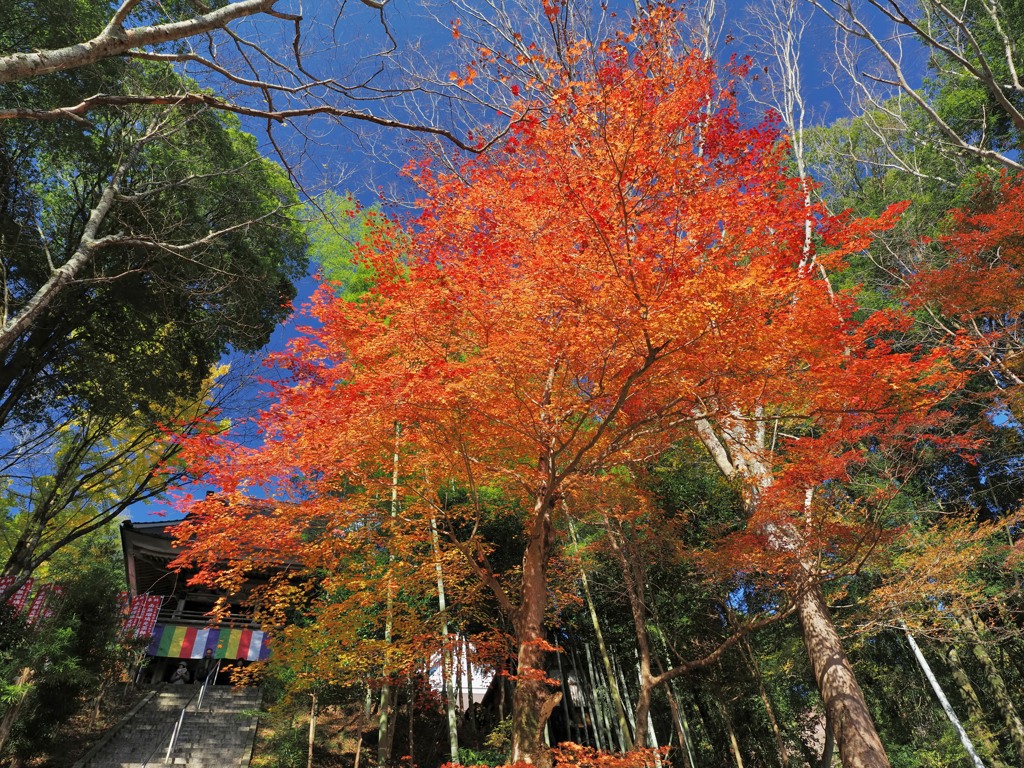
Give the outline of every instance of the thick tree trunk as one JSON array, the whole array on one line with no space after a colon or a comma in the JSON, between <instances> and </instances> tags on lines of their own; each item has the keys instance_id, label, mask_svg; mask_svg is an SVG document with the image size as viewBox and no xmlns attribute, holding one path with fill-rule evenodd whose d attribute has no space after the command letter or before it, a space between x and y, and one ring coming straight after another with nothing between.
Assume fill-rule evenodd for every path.
<instances>
[{"instance_id":1,"label":"thick tree trunk","mask_svg":"<svg viewBox=\"0 0 1024 768\"><path fill-rule=\"evenodd\" d=\"M863 695L831 618L819 587L813 584L797 596L796 601L805 645L826 710L832 721L844 768L890 768L889 762ZM756 418L752 423L741 417L725 420L726 428L717 430L710 421L699 419L694 423L698 436L725 477L742 480L746 505L749 513L754 513L763 494L775 481L771 468L764 460L769 453L766 449L765 418ZM799 530L779 528L771 532L778 542L772 546L798 552L805 543ZM796 573L798 587L802 582L813 581L814 568L805 566ZM806 498L809 506L812 491L808 488Z\"/></svg>"},{"instance_id":2,"label":"thick tree trunk","mask_svg":"<svg viewBox=\"0 0 1024 768\"><path fill-rule=\"evenodd\" d=\"M651 677L649 668L644 671L642 662L638 674L640 685L634 719L636 724L634 744L634 749L643 749L647 747L649 738L656 747L653 732L649 733L651 687L650 683Z\"/></svg>"},{"instance_id":3,"label":"thick tree trunk","mask_svg":"<svg viewBox=\"0 0 1024 768\"><path fill-rule=\"evenodd\" d=\"M876 730L863 694L854 674L819 587L815 585L802 592L798 599L798 611L804 642L826 710L830 717L844 768L890 768L890 764Z\"/></svg>"},{"instance_id":4,"label":"thick tree trunk","mask_svg":"<svg viewBox=\"0 0 1024 768\"><path fill-rule=\"evenodd\" d=\"M516 624L518 649L517 680L513 701L512 751L511 762L522 762L547 768L552 764L544 741L544 732L548 717L561 700L561 694L553 690L547 679L546 671L547 645L543 626L547 594L547 581L546 576L553 540L552 512L553 499L546 489L536 499L533 523L523 561L521 602Z\"/></svg>"},{"instance_id":5,"label":"thick tree trunk","mask_svg":"<svg viewBox=\"0 0 1024 768\"><path fill-rule=\"evenodd\" d=\"M377 763L382 766L390 764L392 760L394 743L396 732L397 708L399 696L399 687L396 685L389 686L390 694L386 710L390 713L390 716L383 743L378 747L378 753L385 756L383 761Z\"/></svg>"}]
</instances>

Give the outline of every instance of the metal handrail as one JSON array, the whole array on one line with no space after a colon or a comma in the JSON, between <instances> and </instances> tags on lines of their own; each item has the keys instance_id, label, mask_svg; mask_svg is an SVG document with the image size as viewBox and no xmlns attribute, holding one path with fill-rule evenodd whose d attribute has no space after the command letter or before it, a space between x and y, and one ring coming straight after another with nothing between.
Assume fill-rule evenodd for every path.
<instances>
[{"instance_id":1,"label":"metal handrail","mask_svg":"<svg viewBox=\"0 0 1024 768\"><path fill-rule=\"evenodd\" d=\"M220 668L221 660L217 659L212 670L207 674L200 692L196 708L197 713L201 711L203 700L211 678L215 680Z\"/></svg>"},{"instance_id":2,"label":"metal handrail","mask_svg":"<svg viewBox=\"0 0 1024 768\"><path fill-rule=\"evenodd\" d=\"M159 737L154 741L154 745L150 753L142 763L140 768L147 768L154 756L160 748L165 737L177 727L177 720L174 725L164 728ZM193 690L192 695L182 709L182 713L188 707L200 692Z\"/></svg>"},{"instance_id":3,"label":"metal handrail","mask_svg":"<svg viewBox=\"0 0 1024 768\"><path fill-rule=\"evenodd\" d=\"M181 729L186 711L192 699L190 698L189 702L183 707L173 731L165 756L164 763L169 763ZM211 677L215 678L220 666L219 658L214 665L213 669L208 673L199 692L199 697L196 708L196 713L200 712L204 696L210 681ZM196 698L194 694L192 698Z\"/></svg>"},{"instance_id":4,"label":"metal handrail","mask_svg":"<svg viewBox=\"0 0 1024 768\"><path fill-rule=\"evenodd\" d=\"M171 731L171 737L163 760L165 764L169 762L180 732L187 709L198 696L195 712L200 712L204 696L211 679L215 680L220 668L221 660L217 659L215 664L204 680L203 684L198 691L194 690L186 703L181 709L179 716L171 729L166 729L155 742L153 749L142 764L142 768L147 768L163 741L169 730Z\"/></svg>"}]
</instances>

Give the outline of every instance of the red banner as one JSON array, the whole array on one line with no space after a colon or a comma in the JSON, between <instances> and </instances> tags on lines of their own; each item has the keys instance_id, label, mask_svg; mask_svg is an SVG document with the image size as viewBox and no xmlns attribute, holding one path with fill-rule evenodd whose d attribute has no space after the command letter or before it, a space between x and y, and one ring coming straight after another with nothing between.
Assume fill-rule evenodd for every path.
<instances>
[{"instance_id":1,"label":"red banner","mask_svg":"<svg viewBox=\"0 0 1024 768\"><path fill-rule=\"evenodd\" d=\"M8 604L11 605L15 612L20 612L24 607L32 588L33 583L33 579L29 578L8 600ZM0 591L4 590L14 583L16 577L10 576L0 578Z\"/></svg>"},{"instance_id":2,"label":"red banner","mask_svg":"<svg viewBox=\"0 0 1024 768\"><path fill-rule=\"evenodd\" d=\"M150 637L153 633L163 598L158 595L140 595L132 598L128 617L122 632L122 636L131 639L143 637Z\"/></svg>"},{"instance_id":3,"label":"red banner","mask_svg":"<svg viewBox=\"0 0 1024 768\"><path fill-rule=\"evenodd\" d=\"M28 613L28 624L32 625L42 619L50 618L56 615L58 603L64 588L58 585L44 584L37 590Z\"/></svg>"}]
</instances>

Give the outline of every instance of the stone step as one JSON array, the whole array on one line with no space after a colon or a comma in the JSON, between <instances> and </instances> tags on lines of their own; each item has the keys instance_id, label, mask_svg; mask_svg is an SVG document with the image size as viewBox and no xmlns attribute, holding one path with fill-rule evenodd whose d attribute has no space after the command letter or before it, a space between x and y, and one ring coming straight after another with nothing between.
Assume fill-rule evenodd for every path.
<instances>
[{"instance_id":1,"label":"stone step","mask_svg":"<svg viewBox=\"0 0 1024 768\"><path fill-rule=\"evenodd\" d=\"M251 755L262 693L259 689L219 686L206 689L201 712L195 712L199 689L191 686L175 686L154 691L72 768L142 768L147 758L152 768L162 764L171 733L184 705L191 703L184 717L176 748L172 755L172 764L189 768L247 768Z\"/></svg>"}]
</instances>

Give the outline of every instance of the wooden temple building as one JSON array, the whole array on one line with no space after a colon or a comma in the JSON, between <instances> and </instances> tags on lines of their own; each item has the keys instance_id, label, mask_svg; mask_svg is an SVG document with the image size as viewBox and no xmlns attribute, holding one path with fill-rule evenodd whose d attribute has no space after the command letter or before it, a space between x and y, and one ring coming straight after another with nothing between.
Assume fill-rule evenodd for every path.
<instances>
[{"instance_id":1,"label":"wooden temple building","mask_svg":"<svg viewBox=\"0 0 1024 768\"><path fill-rule=\"evenodd\" d=\"M220 659L225 679L231 668L268 658L270 650L267 635L253 620L239 598L216 594L203 587L189 585L190 571L173 569L169 566L181 550L174 545L173 530L180 520L149 522L123 522L120 530L131 608L128 625L138 637L148 637L147 660L140 674L140 680L146 682L165 682L181 660L186 660L190 669L194 669L209 649L215 659ZM230 608L227 618L217 619L211 615L217 601L227 597Z\"/></svg>"}]
</instances>

